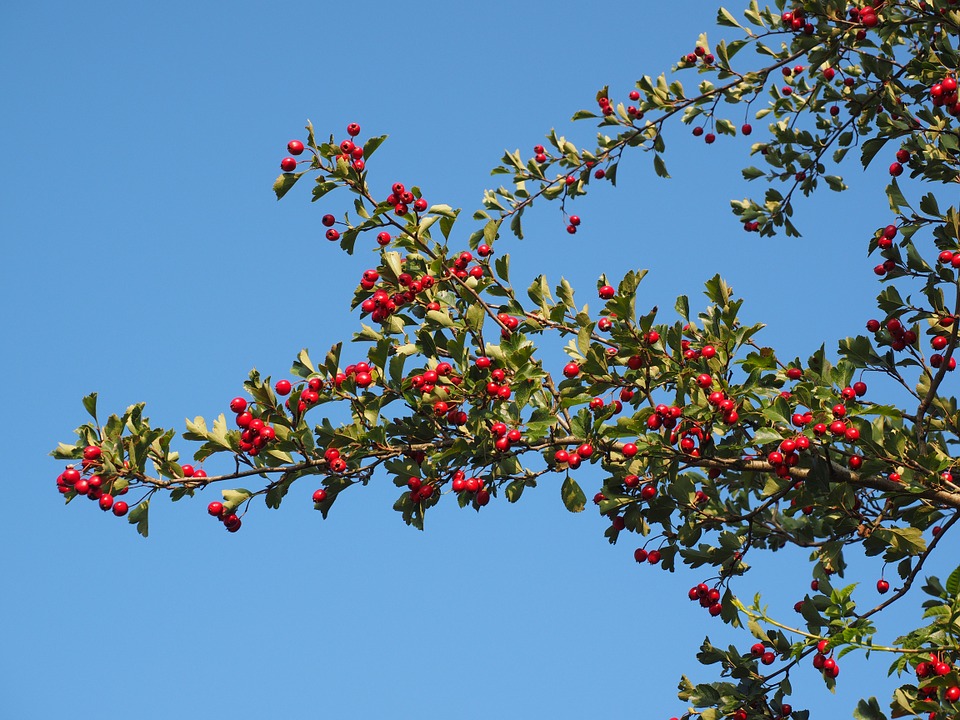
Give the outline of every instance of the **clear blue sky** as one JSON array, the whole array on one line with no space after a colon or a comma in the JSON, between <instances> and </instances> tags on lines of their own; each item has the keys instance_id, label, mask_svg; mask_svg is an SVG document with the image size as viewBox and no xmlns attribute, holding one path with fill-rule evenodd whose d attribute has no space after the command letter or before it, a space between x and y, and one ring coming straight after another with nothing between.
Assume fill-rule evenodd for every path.
<instances>
[{"instance_id":1,"label":"clear blue sky","mask_svg":"<svg viewBox=\"0 0 960 720\"><path fill-rule=\"evenodd\" d=\"M46 453L85 419L79 399L95 389L106 412L144 400L155 424L182 427L183 417L222 413L252 366L280 378L304 345L318 354L359 327L348 302L369 256L345 257L322 239L321 213L347 209L345 196L312 205L301 187L277 204L270 189L288 139L300 137L307 117L323 135L359 121L365 133L392 135L370 166L375 184L418 183L429 200L475 210L503 148L530 150L553 125L579 139L593 136L587 125L571 130L567 119L607 83L622 98L640 74L656 74L692 48L700 31L713 29L714 3L446 2L159 3L14 3L0 11L4 111L0 116L2 281L6 434L0 531L4 591L0 595L0 718L332 717L431 718L668 718L685 710L674 694L681 672L701 681L715 678L693 659L702 636L728 637L722 626L686 601L684 592L701 577L685 568L673 574L634 565L630 538L610 548L596 513L568 514L560 503L558 482L547 481L515 507L496 500L479 515L446 502L429 517L425 534L406 528L391 507L397 490L387 483L344 496L326 522L311 508L312 485L295 485L279 513L257 506L233 536L204 513L215 492L177 505L154 502L149 541L87 502L64 508L53 482L62 467ZM678 127L669 134L671 182L657 180L647 156L626 159L617 190L598 192L575 207L584 222L577 237L567 236L557 207L535 208L526 241L511 244L515 278L565 275L590 298L598 275L649 267L640 302L669 309L681 291L699 301L702 282L719 271L746 300L745 318L770 324L763 338L788 358L862 329L877 287L864 251L869 233L889 221L883 200L860 193L800 205L804 238L767 240L743 233L728 211L728 199L746 195L738 174L747 141L723 138L709 148ZM845 659L835 701L810 668L797 674L795 707L847 718L859 690L883 685L886 658L864 667ZM736 588L747 598L762 589L787 620L810 578L774 556ZM861 563L851 577L872 586L881 568ZM846 173L858 190L869 185L853 164ZM579 476L591 496L599 477Z\"/></svg>"}]
</instances>

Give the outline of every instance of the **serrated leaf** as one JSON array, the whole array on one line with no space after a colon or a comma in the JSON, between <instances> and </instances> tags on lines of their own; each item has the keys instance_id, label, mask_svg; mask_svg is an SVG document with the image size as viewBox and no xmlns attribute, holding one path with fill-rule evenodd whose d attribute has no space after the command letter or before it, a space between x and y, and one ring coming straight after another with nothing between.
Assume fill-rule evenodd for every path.
<instances>
[{"instance_id":1,"label":"serrated leaf","mask_svg":"<svg viewBox=\"0 0 960 720\"><path fill-rule=\"evenodd\" d=\"M426 314L427 319L445 328L451 328L455 327L455 323L446 312L430 310Z\"/></svg>"},{"instance_id":2,"label":"serrated leaf","mask_svg":"<svg viewBox=\"0 0 960 720\"><path fill-rule=\"evenodd\" d=\"M238 488L234 489L225 489L221 491L224 507L231 511L235 511L240 504L252 497L252 492L244 488Z\"/></svg>"},{"instance_id":3,"label":"serrated leaf","mask_svg":"<svg viewBox=\"0 0 960 720\"><path fill-rule=\"evenodd\" d=\"M561 489L561 495L564 505L570 512L577 513L582 512L586 505L586 497L579 485L568 474L563 483Z\"/></svg>"},{"instance_id":4,"label":"serrated leaf","mask_svg":"<svg viewBox=\"0 0 960 720\"><path fill-rule=\"evenodd\" d=\"M82 400L84 407L94 420L96 423L97 419L96 409L97 407L97 400L98 394L94 392L86 396Z\"/></svg>"},{"instance_id":5,"label":"serrated leaf","mask_svg":"<svg viewBox=\"0 0 960 720\"><path fill-rule=\"evenodd\" d=\"M387 139L388 135L382 135L369 138L363 143L364 159L367 160L371 157L379 146Z\"/></svg>"},{"instance_id":6,"label":"serrated leaf","mask_svg":"<svg viewBox=\"0 0 960 720\"><path fill-rule=\"evenodd\" d=\"M525 487L524 481L519 480L514 480L507 485L505 489L505 495L509 503L516 503L520 498Z\"/></svg>"},{"instance_id":7,"label":"serrated leaf","mask_svg":"<svg viewBox=\"0 0 960 720\"><path fill-rule=\"evenodd\" d=\"M949 576L945 584L945 588L951 597L957 597L960 592L960 565Z\"/></svg>"},{"instance_id":8,"label":"serrated leaf","mask_svg":"<svg viewBox=\"0 0 960 720\"><path fill-rule=\"evenodd\" d=\"M886 720L886 717L880 708L878 702L874 696L867 699L860 699L856 708L853 713L855 720Z\"/></svg>"},{"instance_id":9,"label":"serrated leaf","mask_svg":"<svg viewBox=\"0 0 960 720\"><path fill-rule=\"evenodd\" d=\"M149 500L144 500L132 509L128 515L128 522L131 524L136 524L138 533L144 537L148 537Z\"/></svg>"},{"instance_id":10,"label":"serrated leaf","mask_svg":"<svg viewBox=\"0 0 960 720\"><path fill-rule=\"evenodd\" d=\"M718 11L717 19L716 20L717 24L722 26L742 28L742 27L732 14L727 10L721 6Z\"/></svg>"},{"instance_id":11,"label":"serrated leaf","mask_svg":"<svg viewBox=\"0 0 960 720\"><path fill-rule=\"evenodd\" d=\"M665 178L671 178L665 164L665 163L659 153L655 153L653 159L655 173L660 177Z\"/></svg>"},{"instance_id":12,"label":"serrated leaf","mask_svg":"<svg viewBox=\"0 0 960 720\"><path fill-rule=\"evenodd\" d=\"M273 189L279 201L296 183L304 173L282 173L276 180L273 185Z\"/></svg>"}]
</instances>

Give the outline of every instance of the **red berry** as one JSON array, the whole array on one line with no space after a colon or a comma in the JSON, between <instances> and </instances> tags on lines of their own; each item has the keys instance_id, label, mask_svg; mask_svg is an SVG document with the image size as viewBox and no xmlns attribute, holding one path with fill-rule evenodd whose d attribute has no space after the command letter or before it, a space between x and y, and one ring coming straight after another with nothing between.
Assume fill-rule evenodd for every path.
<instances>
[{"instance_id":1,"label":"red berry","mask_svg":"<svg viewBox=\"0 0 960 720\"><path fill-rule=\"evenodd\" d=\"M360 125L354 122L347 125L347 132L351 137L355 137L360 134L361 130Z\"/></svg>"},{"instance_id":2,"label":"red berry","mask_svg":"<svg viewBox=\"0 0 960 720\"><path fill-rule=\"evenodd\" d=\"M224 507L222 503L217 501L213 501L208 504L207 510L208 514L214 517L220 517L222 513Z\"/></svg>"},{"instance_id":3,"label":"red berry","mask_svg":"<svg viewBox=\"0 0 960 720\"><path fill-rule=\"evenodd\" d=\"M292 157L286 157L282 159L280 165L282 172L291 172L296 169L297 165L297 161Z\"/></svg>"},{"instance_id":4,"label":"red berry","mask_svg":"<svg viewBox=\"0 0 960 720\"><path fill-rule=\"evenodd\" d=\"M321 503L325 501L327 497L327 492L324 488L320 488L313 493L312 498L314 503Z\"/></svg>"},{"instance_id":5,"label":"red berry","mask_svg":"<svg viewBox=\"0 0 960 720\"><path fill-rule=\"evenodd\" d=\"M296 156L301 154L304 150L304 146L302 142L298 140L292 140L288 142L287 149L290 154Z\"/></svg>"},{"instance_id":6,"label":"red berry","mask_svg":"<svg viewBox=\"0 0 960 720\"><path fill-rule=\"evenodd\" d=\"M123 501L118 501L113 504L112 509L113 514L118 517L121 517L127 514L128 510L128 504Z\"/></svg>"},{"instance_id":7,"label":"red berry","mask_svg":"<svg viewBox=\"0 0 960 720\"><path fill-rule=\"evenodd\" d=\"M890 587L889 582L883 579L879 579L876 584L877 590L880 594L884 594L888 591Z\"/></svg>"},{"instance_id":8,"label":"red berry","mask_svg":"<svg viewBox=\"0 0 960 720\"><path fill-rule=\"evenodd\" d=\"M580 370L580 366L575 362L571 362L564 366L563 371L564 375L569 378L573 378L579 375Z\"/></svg>"},{"instance_id":9,"label":"red berry","mask_svg":"<svg viewBox=\"0 0 960 720\"><path fill-rule=\"evenodd\" d=\"M289 394L292 388L291 381L284 379L278 381L275 385L275 390L278 395L284 396Z\"/></svg>"}]
</instances>

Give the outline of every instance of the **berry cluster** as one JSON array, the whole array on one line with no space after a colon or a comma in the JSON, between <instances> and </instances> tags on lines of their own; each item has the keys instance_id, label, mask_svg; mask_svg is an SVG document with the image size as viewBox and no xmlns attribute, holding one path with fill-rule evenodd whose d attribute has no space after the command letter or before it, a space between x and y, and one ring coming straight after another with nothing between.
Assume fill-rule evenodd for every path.
<instances>
[{"instance_id":1,"label":"berry cluster","mask_svg":"<svg viewBox=\"0 0 960 720\"><path fill-rule=\"evenodd\" d=\"M651 565L657 565L661 559L661 555L660 551L655 549L649 552L642 548L637 548L634 553L634 558L636 562L641 564L645 562ZM614 520L619 520L621 525L623 523L623 519L618 517ZM622 526L617 529L623 529Z\"/></svg>"},{"instance_id":2,"label":"berry cluster","mask_svg":"<svg viewBox=\"0 0 960 720\"><path fill-rule=\"evenodd\" d=\"M581 466L582 461L590 458L594 453L594 446L590 443L584 443L572 451L561 448L554 452L554 462L562 468L572 469L576 469Z\"/></svg>"},{"instance_id":3,"label":"berry cluster","mask_svg":"<svg viewBox=\"0 0 960 720\"><path fill-rule=\"evenodd\" d=\"M750 653L753 657L758 659L763 665L770 665L776 660L776 653L769 649L762 643L758 642L751 647Z\"/></svg>"},{"instance_id":4,"label":"berry cluster","mask_svg":"<svg viewBox=\"0 0 960 720\"><path fill-rule=\"evenodd\" d=\"M102 449L98 446L90 445L84 448L81 466L82 472L69 464L55 480L59 492L64 495L74 494L88 497L91 501L96 501L104 512L112 511L115 516L121 517L127 514L129 507L126 502L118 500L113 496L125 495L129 491L125 483L116 487L118 478L106 479L97 472L101 466Z\"/></svg>"},{"instance_id":5,"label":"berry cluster","mask_svg":"<svg viewBox=\"0 0 960 720\"><path fill-rule=\"evenodd\" d=\"M795 32L801 32L806 35L812 35L816 29L812 23L808 22L802 9L797 8L791 11L786 11L781 14L781 22L785 29Z\"/></svg>"},{"instance_id":6,"label":"berry cluster","mask_svg":"<svg viewBox=\"0 0 960 720\"><path fill-rule=\"evenodd\" d=\"M222 522L228 532L234 533L238 531L242 525L242 520L237 514L222 503L218 501L213 501L208 504L207 509L208 514Z\"/></svg>"},{"instance_id":7,"label":"berry cluster","mask_svg":"<svg viewBox=\"0 0 960 720\"><path fill-rule=\"evenodd\" d=\"M914 345L917 340L916 332L910 329L906 329L898 318L889 318L884 327L889 334L889 340L885 337L877 337L878 344L883 345L888 344L894 351L903 351L906 347ZM879 320L871 319L866 324L866 329L871 332L875 333L879 333L881 329L881 324Z\"/></svg>"},{"instance_id":8,"label":"berry cluster","mask_svg":"<svg viewBox=\"0 0 960 720\"><path fill-rule=\"evenodd\" d=\"M813 658L812 664L814 668L821 671L825 677L835 678L839 675L840 669L838 665L832 656L827 656L829 640L820 640L817 645L817 651Z\"/></svg>"},{"instance_id":9,"label":"berry cluster","mask_svg":"<svg viewBox=\"0 0 960 720\"><path fill-rule=\"evenodd\" d=\"M955 703L960 701L960 687L955 684L948 684L940 679L950 675L955 672L951 665L935 653L929 653L930 660L918 663L915 670L920 686L918 691L921 698L930 699L935 699L939 691L943 689L943 700L949 703Z\"/></svg>"},{"instance_id":10,"label":"berry cluster","mask_svg":"<svg viewBox=\"0 0 960 720\"><path fill-rule=\"evenodd\" d=\"M401 216L406 215L409 211L409 206L413 204L413 209L417 212L424 212L428 206L426 201L421 197L416 197L414 193L406 189L403 183L397 182L391 186L391 192L387 197L385 202L394 207L394 211L396 215Z\"/></svg>"},{"instance_id":11,"label":"berry cluster","mask_svg":"<svg viewBox=\"0 0 960 720\"><path fill-rule=\"evenodd\" d=\"M324 459L327 461L329 470L334 473L339 473L344 472L347 468L346 460L342 456L340 450L336 448L327 448L324 454ZM314 492L314 502L322 502L326 497L325 493L318 501L318 493Z\"/></svg>"},{"instance_id":12,"label":"berry cluster","mask_svg":"<svg viewBox=\"0 0 960 720\"><path fill-rule=\"evenodd\" d=\"M367 362L361 362L346 366L342 372L338 372L334 377L331 384L336 388L340 388L348 379L352 379L354 384L357 388L364 389L374 384L373 369Z\"/></svg>"},{"instance_id":13,"label":"berry cluster","mask_svg":"<svg viewBox=\"0 0 960 720\"><path fill-rule=\"evenodd\" d=\"M904 164L908 163L911 157L910 151L902 148L897 150L895 155L896 159L889 167L889 174L894 177L899 177L904 172Z\"/></svg>"},{"instance_id":14,"label":"berry cluster","mask_svg":"<svg viewBox=\"0 0 960 720\"><path fill-rule=\"evenodd\" d=\"M484 267L480 264L469 266L474 259L472 254L468 251L463 251L456 258L450 271L455 276L460 279L464 280L470 277L478 279L482 278L485 273ZM485 254L488 255L493 251L487 246L483 246ZM482 254L480 248L478 248L478 254Z\"/></svg>"},{"instance_id":15,"label":"berry cluster","mask_svg":"<svg viewBox=\"0 0 960 720\"><path fill-rule=\"evenodd\" d=\"M670 443L674 445L678 445L681 452L695 458L700 456L699 444L704 441L705 435L702 427L698 424L694 423L680 430L674 430L670 435Z\"/></svg>"},{"instance_id":16,"label":"berry cluster","mask_svg":"<svg viewBox=\"0 0 960 720\"><path fill-rule=\"evenodd\" d=\"M958 96L958 84L956 79L952 76L948 76L931 86L929 93L932 103L936 107L944 107L950 115L955 116L960 115L960 96Z\"/></svg>"},{"instance_id":17,"label":"berry cluster","mask_svg":"<svg viewBox=\"0 0 960 720\"><path fill-rule=\"evenodd\" d=\"M715 56L707 51L707 49L699 45L695 47L694 51L685 55L681 56L679 63L680 67L689 67L697 65L699 63L705 66L711 66L715 61Z\"/></svg>"},{"instance_id":18,"label":"berry cluster","mask_svg":"<svg viewBox=\"0 0 960 720\"><path fill-rule=\"evenodd\" d=\"M473 477L468 478L462 470L456 470L453 475L452 480L452 490L458 494L465 493L472 495L477 506L484 506L488 504L490 498L490 494L481 478Z\"/></svg>"},{"instance_id":19,"label":"berry cluster","mask_svg":"<svg viewBox=\"0 0 960 720\"><path fill-rule=\"evenodd\" d=\"M424 481L417 477L410 477L407 482L407 486L409 489L409 495L412 502L417 503L422 503L431 497L434 493L436 489L433 484Z\"/></svg>"},{"instance_id":20,"label":"berry cluster","mask_svg":"<svg viewBox=\"0 0 960 720\"><path fill-rule=\"evenodd\" d=\"M682 407L676 406L668 406L662 403L656 406L653 414L649 416L646 422L648 429L653 430L659 430L661 427L672 430L677 424L683 413Z\"/></svg>"},{"instance_id":21,"label":"berry cluster","mask_svg":"<svg viewBox=\"0 0 960 720\"><path fill-rule=\"evenodd\" d=\"M500 368L493 368L491 359L486 356L478 356L475 361L475 366L482 370L490 370L489 375L490 379L486 385L486 393L489 398L495 401L509 400L512 394L512 390L507 378L506 371ZM516 319L509 316L506 316L515 321Z\"/></svg>"},{"instance_id":22,"label":"berry cluster","mask_svg":"<svg viewBox=\"0 0 960 720\"><path fill-rule=\"evenodd\" d=\"M773 468L778 477L785 478L790 477L790 469L798 464L800 453L810 448L810 439L803 435L799 435L795 438L789 438L782 441L776 450L769 452L767 456L767 461Z\"/></svg>"},{"instance_id":23,"label":"berry cluster","mask_svg":"<svg viewBox=\"0 0 960 720\"><path fill-rule=\"evenodd\" d=\"M609 116L615 114L615 110L609 98L605 95L600 95L597 99L598 104L601 111L604 116Z\"/></svg>"},{"instance_id":24,"label":"berry cluster","mask_svg":"<svg viewBox=\"0 0 960 720\"><path fill-rule=\"evenodd\" d=\"M236 424L241 429L239 445L241 451L251 456L257 456L265 446L276 438L276 433L274 428L268 425L260 418L255 416L248 408L247 401L241 397L237 397L230 401L230 409L236 413Z\"/></svg>"},{"instance_id":25,"label":"berry cluster","mask_svg":"<svg viewBox=\"0 0 960 720\"><path fill-rule=\"evenodd\" d=\"M848 15L852 22L858 23L865 28L872 28L876 27L879 21L877 14L877 8L871 5L866 5L859 8L855 7L849 8ZM858 36L858 40L863 38Z\"/></svg>"},{"instance_id":26,"label":"berry cluster","mask_svg":"<svg viewBox=\"0 0 960 720\"><path fill-rule=\"evenodd\" d=\"M688 598L692 601L699 601L700 606L706 609L711 616L715 617L720 615L722 611L722 607L720 602L721 594L718 588L711 588L705 583L700 583L688 590Z\"/></svg>"},{"instance_id":27,"label":"berry cluster","mask_svg":"<svg viewBox=\"0 0 960 720\"><path fill-rule=\"evenodd\" d=\"M373 291L371 295L362 301L360 306L363 314L369 314L372 320L376 322L384 322L394 313L403 306L413 303L417 297L433 287L436 279L427 274L415 278L408 272L401 273L397 278L397 287L388 287L384 281L379 288L375 289L380 276L376 270L368 269L363 274L360 285L364 291ZM439 310L439 303L427 303L427 309Z\"/></svg>"},{"instance_id":28,"label":"berry cluster","mask_svg":"<svg viewBox=\"0 0 960 720\"><path fill-rule=\"evenodd\" d=\"M498 452L506 452L513 446L519 443L523 440L522 432L516 428L509 429L505 423L501 422L496 422L491 425L490 430L491 434L496 438L494 444L495 447Z\"/></svg>"},{"instance_id":29,"label":"berry cluster","mask_svg":"<svg viewBox=\"0 0 960 720\"><path fill-rule=\"evenodd\" d=\"M340 163L348 164L359 173L365 169L364 154L364 150L363 146L355 143L353 139L345 139L339 143L340 154L337 157L337 162ZM357 123L352 123L347 126L347 131L351 138L355 138L360 132L360 127Z\"/></svg>"}]
</instances>

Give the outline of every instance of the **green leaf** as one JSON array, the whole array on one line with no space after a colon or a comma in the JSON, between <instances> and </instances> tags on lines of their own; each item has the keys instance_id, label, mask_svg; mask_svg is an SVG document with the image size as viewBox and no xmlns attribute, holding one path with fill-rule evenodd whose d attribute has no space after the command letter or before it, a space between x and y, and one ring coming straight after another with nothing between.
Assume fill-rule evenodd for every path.
<instances>
[{"instance_id":1,"label":"green leaf","mask_svg":"<svg viewBox=\"0 0 960 720\"><path fill-rule=\"evenodd\" d=\"M83 398L83 403L84 407L94 420L96 423L97 419L96 409L97 405L97 393L94 392Z\"/></svg>"},{"instance_id":2,"label":"green leaf","mask_svg":"<svg viewBox=\"0 0 960 720\"><path fill-rule=\"evenodd\" d=\"M388 135L378 136L372 137L366 140L363 145L364 155L364 159L367 160L371 157L379 146L387 139Z\"/></svg>"},{"instance_id":3,"label":"green leaf","mask_svg":"<svg viewBox=\"0 0 960 720\"><path fill-rule=\"evenodd\" d=\"M568 474L563 483L561 489L561 494L564 505L570 512L577 513L584 511L586 503L586 497L579 485Z\"/></svg>"},{"instance_id":4,"label":"green leaf","mask_svg":"<svg viewBox=\"0 0 960 720\"><path fill-rule=\"evenodd\" d=\"M960 592L960 566L958 566L950 575L947 580L945 586L946 591L953 597L956 597Z\"/></svg>"},{"instance_id":5,"label":"green leaf","mask_svg":"<svg viewBox=\"0 0 960 720\"><path fill-rule=\"evenodd\" d=\"M144 500L136 506L129 512L128 519L129 523L136 524L138 533L144 537L148 537L148 524L149 500Z\"/></svg>"},{"instance_id":6,"label":"green leaf","mask_svg":"<svg viewBox=\"0 0 960 720\"><path fill-rule=\"evenodd\" d=\"M295 184L304 173L282 173L276 180L273 185L273 189L276 194L278 200L280 200Z\"/></svg>"},{"instance_id":7,"label":"green leaf","mask_svg":"<svg viewBox=\"0 0 960 720\"><path fill-rule=\"evenodd\" d=\"M896 179L893 179L886 189L886 193L888 198L890 207L892 212L899 214L901 208L905 208L910 209L910 206L899 187Z\"/></svg>"},{"instance_id":8,"label":"green leaf","mask_svg":"<svg viewBox=\"0 0 960 720\"><path fill-rule=\"evenodd\" d=\"M878 702L874 696L867 699L860 699L856 708L853 713L855 720L886 720L886 717L880 708Z\"/></svg>"},{"instance_id":9,"label":"green leaf","mask_svg":"<svg viewBox=\"0 0 960 720\"><path fill-rule=\"evenodd\" d=\"M938 205L936 196L932 193L928 193L921 198L919 205L921 212L929 216L933 216L939 218L943 218Z\"/></svg>"},{"instance_id":10,"label":"green leaf","mask_svg":"<svg viewBox=\"0 0 960 720\"><path fill-rule=\"evenodd\" d=\"M238 488L234 489L225 489L221 491L223 498L223 503L224 507L231 511L235 511L240 505L252 496L252 492L243 488Z\"/></svg>"},{"instance_id":11,"label":"green leaf","mask_svg":"<svg viewBox=\"0 0 960 720\"><path fill-rule=\"evenodd\" d=\"M518 501L522 494L525 487L524 481L519 480L514 480L507 485L505 489L505 496L510 503L514 503Z\"/></svg>"},{"instance_id":12,"label":"green leaf","mask_svg":"<svg viewBox=\"0 0 960 720\"><path fill-rule=\"evenodd\" d=\"M731 13L722 7L718 10L717 21L716 19L717 24L721 26L742 28L742 27Z\"/></svg>"},{"instance_id":13,"label":"green leaf","mask_svg":"<svg viewBox=\"0 0 960 720\"><path fill-rule=\"evenodd\" d=\"M487 244L492 245L498 236L500 225L502 221L501 219L490 219L485 225L483 229L483 236L484 240Z\"/></svg>"},{"instance_id":14,"label":"green leaf","mask_svg":"<svg viewBox=\"0 0 960 720\"><path fill-rule=\"evenodd\" d=\"M50 454L57 459L65 460L68 459L73 459L79 456L79 451L74 445L70 445L61 442Z\"/></svg>"},{"instance_id":15,"label":"green leaf","mask_svg":"<svg viewBox=\"0 0 960 720\"><path fill-rule=\"evenodd\" d=\"M671 178L662 157L659 154L655 153L653 158L654 168L655 171L658 176L664 178Z\"/></svg>"},{"instance_id":16,"label":"green leaf","mask_svg":"<svg viewBox=\"0 0 960 720\"><path fill-rule=\"evenodd\" d=\"M861 155L861 161L865 169L869 165L872 160L888 141L889 137L879 137L868 140L863 143Z\"/></svg>"},{"instance_id":17,"label":"green leaf","mask_svg":"<svg viewBox=\"0 0 960 720\"><path fill-rule=\"evenodd\" d=\"M446 312L431 310L426 313L426 318L430 321L435 323L445 328L451 328L455 327L454 322Z\"/></svg>"},{"instance_id":18,"label":"green leaf","mask_svg":"<svg viewBox=\"0 0 960 720\"><path fill-rule=\"evenodd\" d=\"M501 278L504 282L509 284L509 266L510 258L509 254L504 254L496 259L494 265L497 276Z\"/></svg>"}]
</instances>

